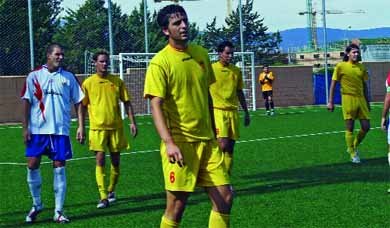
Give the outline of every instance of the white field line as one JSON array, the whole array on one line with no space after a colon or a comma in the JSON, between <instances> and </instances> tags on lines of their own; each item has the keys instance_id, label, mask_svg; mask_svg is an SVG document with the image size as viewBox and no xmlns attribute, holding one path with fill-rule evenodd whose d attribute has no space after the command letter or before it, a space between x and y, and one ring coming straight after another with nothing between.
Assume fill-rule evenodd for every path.
<instances>
[{"instance_id":1,"label":"white field line","mask_svg":"<svg viewBox=\"0 0 390 228\"><path fill-rule=\"evenodd\" d=\"M318 136L335 134L344 133L345 129L340 131L336 131L322 132L314 133L302 134L292 135L273 137L254 139L237 141L236 143L248 143L266 141L282 139L300 138L305 137ZM153 150L148 150L129 152L122 152L120 156L124 156L132 154L144 154L148 153L157 152L160 150L158 149L151 149ZM25 166L26 164L27 163L7 162L0 162L0 166L2 165L6 165ZM87 156L89 157L84 157L76 158L68 160L66 161L77 161L82 160L95 159L95 156ZM48 162L41 162L41 164L49 164L53 163L50 161L46 161ZM379 129L381 129L381 127L373 127L372 130ZM105 156L109 157L109 154ZM358 130L357 128L356 131Z\"/></svg>"}]
</instances>

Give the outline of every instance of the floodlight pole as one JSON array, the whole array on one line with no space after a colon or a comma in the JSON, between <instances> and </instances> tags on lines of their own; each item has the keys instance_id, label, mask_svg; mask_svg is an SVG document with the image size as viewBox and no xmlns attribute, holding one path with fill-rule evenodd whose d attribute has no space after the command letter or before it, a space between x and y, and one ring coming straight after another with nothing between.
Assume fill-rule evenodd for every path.
<instances>
[{"instance_id":1,"label":"floodlight pole","mask_svg":"<svg viewBox=\"0 0 390 228\"><path fill-rule=\"evenodd\" d=\"M145 53L149 53L148 34L148 28L147 21L148 23L147 10L147 0L144 0L144 35L145 49Z\"/></svg>"},{"instance_id":2,"label":"floodlight pole","mask_svg":"<svg viewBox=\"0 0 390 228\"><path fill-rule=\"evenodd\" d=\"M242 56L241 57L241 68L242 76L244 76L245 71L244 66L245 68L244 59L244 45L243 28L242 10L242 5L241 0L239 0L239 18L240 36L240 44Z\"/></svg>"},{"instance_id":3,"label":"floodlight pole","mask_svg":"<svg viewBox=\"0 0 390 228\"><path fill-rule=\"evenodd\" d=\"M328 81L328 50L327 37L326 18L326 11L325 0L322 0L322 8L323 26L323 32L324 46L324 50L325 72L325 82L326 98L326 102L327 104L329 100Z\"/></svg>"},{"instance_id":4,"label":"floodlight pole","mask_svg":"<svg viewBox=\"0 0 390 228\"><path fill-rule=\"evenodd\" d=\"M112 31L112 21L111 4L111 0L107 0L108 10L108 17L109 35L109 48L110 56L113 56L114 54L113 36ZM114 61L112 57L110 57L110 67L112 74L114 71Z\"/></svg>"},{"instance_id":5,"label":"floodlight pole","mask_svg":"<svg viewBox=\"0 0 390 228\"><path fill-rule=\"evenodd\" d=\"M29 27L29 31L30 49L30 69L33 70L34 68L34 43L33 30L32 13L32 0L28 0L28 9Z\"/></svg>"}]
</instances>

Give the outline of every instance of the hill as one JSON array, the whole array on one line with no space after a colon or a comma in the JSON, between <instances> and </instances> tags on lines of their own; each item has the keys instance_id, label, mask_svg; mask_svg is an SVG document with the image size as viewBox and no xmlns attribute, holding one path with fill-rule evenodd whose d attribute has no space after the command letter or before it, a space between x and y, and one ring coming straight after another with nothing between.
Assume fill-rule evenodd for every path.
<instances>
[{"instance_id":1,"label":"hill","mask_svg":"<svg viewBox=\"0 0 390 228\"><path fill-rule=\"evenodd\" d=\"M348 40L356 38L377 38L390 37L390 27L382 27L384 28L379 28L360 30L351 30L339 29L327 28L327 34L328 42L331 42L343 40L349 39ZM280 31L283 40L281 46L283 52L287 52L288 48L293 48L302 47L307 45L308 39L308 28L296 28ZM317 33L319 45L322 45L323 41L323 31L322 27L317 28Z\"/></svg>"}]
</instances>

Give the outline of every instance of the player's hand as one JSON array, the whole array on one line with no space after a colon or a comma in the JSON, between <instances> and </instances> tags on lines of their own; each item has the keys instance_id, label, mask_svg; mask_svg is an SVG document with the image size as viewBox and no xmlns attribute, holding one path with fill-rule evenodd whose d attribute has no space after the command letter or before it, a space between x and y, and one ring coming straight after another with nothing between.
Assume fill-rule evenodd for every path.
<instances>
[{"instance_id":1,"label":"player's hand","mask_svg":"<svg viewBox=\"0 0 390 228\"><path fill-rule=\"evenodd\" d=\"M177 163L180 167L183 167L184 165L184 160L182 154L180 150L177 146L176 144L172 143L167 143L166 146L167 155L170 163L175 164L173 163Z\"/></svg>"},{"instance_id":2,"label":"player's hand","mask_svg":"<svg viewBox=\"0 0 390 228\"><path fill-rule=\"evenodd\" d=\"M327 107L328 110L332 112L334 111L334 106L333 102L328 102Z\"/></svg>"},{"instance_id":3,"label":"player's hand","mask_svg":"<svg viewBox=\"0 0 390 228\"><path fill-rule=\"evenodd\" d=\"M27 144L29 140L30 141L31 139L31 135L29 130L27 129L23 129L23 135L24 143Z\"/></svg>"},{"instance_id":4,"label":"player's hand","mask_svg":"<svg viewBox=\"0 0 390 228\"><path fill-rule=\"evenodd\" d=\"M245 112L244 121L244 125L245 127L249 126L250 122L250 117L249 112Z\"/></svg>"},{"instance_id":5,"label":"player's hand","mask_svg":"<svg viewBox=\"0 0 390 228\"><path fill-rule=\"evenodd\" d=\"M381 122L381 126L382 130L386 131L388 127L388 119L387 118L383 118L382 116Z\"/></svg>"},{"instance_id":6,"label":"player's hand","mask_svg":"<svg viewBox=\"0 0 390 228\"><path fill-rule=\"evenodd\" d=\"M130 126L130 131L134 139L137 135L138 133L138 130L136 124L132 123L128 126Z\"/></svg>"},{"instance_id":7,"label":"player's hand","mask_svg":"<svg viewBox=\"0 0 390 228\"><path fill-rule=\"evenodd\" d=\"M80 127L82 126L78 127L76 135L76 139L80 144L84 144L85 142L85 131L84 127Z\"/></svg>"}]
</instances>

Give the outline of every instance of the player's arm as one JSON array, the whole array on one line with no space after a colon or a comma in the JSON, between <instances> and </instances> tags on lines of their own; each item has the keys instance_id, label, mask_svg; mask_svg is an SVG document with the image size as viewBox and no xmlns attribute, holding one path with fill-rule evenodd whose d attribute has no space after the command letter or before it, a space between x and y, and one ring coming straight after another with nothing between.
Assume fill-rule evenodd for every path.
<instances>
[{"instance_id":1,"label":"player's arm","mask_svg":"<svg viewBox=\"0 0 390 228\"><path fill-rule=\"evenodd\" d=\"M390 106L390 92L387 92L385 96L383 110L382 110L381 127L384 130L386 130L387 126L388 117L388 113Z\"/></svg>"},{"instance_id":2,"label":"player's arm","mask_svg":"<svg viewBox=\"0 0 390 228\"><path fill-rule=\"evenodd\" d=\"M368 106L369 111L371 111L370 103L369 102L368 90L367 83L365 82L363 82L363 90L365 99L367 103L367 108Z\"/></svg>"},{"instance_id":3,"label":"player's arm","mask_svg":"<svg viewBox=\"0 0 390 228\"><path fill-rule=\"evenodd\" d=\"M238 99L242 108L243 108L245 114L244 115L244 126L249 126L250 122L250 116L248 110L246 101L245 96L242 89L238 89L240 90L237 90L237 93Z\"/></svg>"},{"instance_id":4,"label":"player's arm","mask_svg":"<svg viewBox=\"0 0 390 228\"><path fill-rule=\"evenodd\" d=\"M75 109L77 114L78 120L78 127L76 135L76 139L79 143L84 144L85 140L85 108L82 103L83 102L78 102L80 103L75 104Z\"/></svg>"},{"instance_id":5,"label":"player's arm","mask_svg":"<svg viewBox=\"0 0 390 228\"><path fill-rule=\"evenodd\" d=\"M31 138L31 136L28 128L29 126L29 120L30 115L31 105L28 99L23 99L23 117L22 121L23 133L24 143L27 143Z\"/></svg>"},{"instance_id":6,"label":"player's arm","mask_svg":"<svg viewBox=\"0 0 390 228\"><path fill-rule=\"evenodd\" d=\"M163 102L164 102L162 98L154 96L149 96L150 98L152 115L156 129L162 141L165 143L168 157L170 162L173 163L177 162L180 167L184 165L183 161L183 157L180 150L174 142L174 141L171 135L165 122L165 118L162 109Z\"/></svg>"},{"instance_id":7,"label":"player's arm","mask_svg":"<svg viewBox=\"0 0 390 228\"><path fill-rule=\"evenodd\" d=\"M264 79L263 74L260 74L259 77L259 81L260 85L264 84L265 78Z\"/></svg>"},{"instance_id":8,"label":"player's arm","mask_svg":"<svg viewBox=\"0 0 390 228\"><path fill-rule=\"evenodd\" d=\"M331 82L329 93L328 102L327 107L329 111L333 112L334 110L334 104L333 100L334 96L334 92L336 84L337 81L333 80Z\"/></svg>"},{"instance_id":9,"label":"player's arm","mask_svg":"<svg viewBox=\"0 0 390 228\"><path fill-rule=\"evenodd\" d=\"M138 132L136 131L138 131L136 123L134 114L132 105L130 101L125 101L127 102L124 102L125 109L127 114L130 121L130 129L133 136L134 137L136 137Z\"/></svg>"},{"instance_id":10,"label":"player's arm","mask_svg":"<svg viewBox=\"0 0 390 228\"><path fill-rule=\"evenodd\" d=\"M211 121L212 130L213 130L215 136L215 138L217 134L216 133L216 128L215 121L213 102L212 97L210 93L211 92L208 92L208 96L209 110Z\"/></svg>"}]
</instances>

